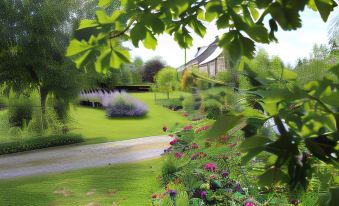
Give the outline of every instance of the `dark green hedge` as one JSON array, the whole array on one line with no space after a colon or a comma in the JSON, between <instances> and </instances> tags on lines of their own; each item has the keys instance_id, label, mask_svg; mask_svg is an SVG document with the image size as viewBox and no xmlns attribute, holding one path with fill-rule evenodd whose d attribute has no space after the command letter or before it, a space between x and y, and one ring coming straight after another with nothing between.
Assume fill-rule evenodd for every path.
<instances>
[{"instance_id":1,"label":"dark green hedge","mask_svg":"<svg viewBox=\"0 0 339 206\"><path fill-rule=\"evenodd\" d=\"M27 151L46 148L51 147L67 145L71 144L80 143L84 141L84 139L79 135L70 134L68 135L53 135L49 136L32 138L18 142L14 142L2 143L0 145L0 155Z\"/></svg>"}]
</instances>

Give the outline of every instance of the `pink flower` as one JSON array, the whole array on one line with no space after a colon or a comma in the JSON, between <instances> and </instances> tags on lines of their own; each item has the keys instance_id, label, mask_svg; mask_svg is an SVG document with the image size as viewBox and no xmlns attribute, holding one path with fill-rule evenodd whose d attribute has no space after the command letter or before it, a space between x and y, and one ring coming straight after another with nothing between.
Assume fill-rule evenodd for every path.
<instances>
[{"instance_id":1,"label":"pink flower","mask_svg":"<svg viewBox=\"0 0 339 206\"><path fill-rule=\"evenodd\" d=\"M183 155L182 153L178 152L176 152L175 155L176 159L180 159Z\"/></svg>"},{"instance_id":2,"label":"pink flower","mask_svg":"<svg viewBox=\"0 0 339 206\"><path fill-rule=\"evenodd\" d=\"M252 202L249 201L245 203L244 206L257 206Z\"/></svg>"},{"instance_id":3,"label":"pink flower","mask_svg":"<svg viewBox=\"0 0 339 206\"><path fill-rule=\"evenodd\" d=\"M176 144L178 140L176 138L174 139L170 142L170 145L175 145Z\"/></svg>"},{"instance_id":4,"label":"pink flower","mask_svg":"<svg viewBox=\"0 0 339 206\"><path fill-rule=\"evenodd\" d=\"M198 149L199 147L199 145L195 143L192 143L191 148L192 149Z\"/></svg>"},{"instance_id":5,"label":"pink flower","mask_svg":"<svg viewBox=\"0 0 339 206\"><path fill-rule=\"evenodd\" d=\"M184 127L183 130L186 131L192 130L193 126L192 125L188 125Z\"/></svg>"},{"instance_id":6,"label":"pink flower","mask_svg":"<svg viewBox=\"0 0 339 206\"><path fill-rule=\"evenodd\" d=\"M217 170L217 166L213 163L208 163L204 165L204 169L207 171L215 172Z\"/></svg>"}]
</instances>

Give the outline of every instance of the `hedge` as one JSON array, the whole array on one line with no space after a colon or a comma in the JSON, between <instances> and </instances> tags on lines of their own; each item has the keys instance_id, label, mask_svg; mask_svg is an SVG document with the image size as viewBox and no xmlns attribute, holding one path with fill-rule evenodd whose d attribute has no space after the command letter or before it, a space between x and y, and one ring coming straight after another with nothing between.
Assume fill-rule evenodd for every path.
<instances>
[{"instance_id":1,"label":"hedge","mask_svg":"<svg viewBox=\"0 0 339 206\"><path fill-rule=\"evenodd\" d=\"M53 135L42 137L38 137L27 139L22 140L24 141L9 142L0 144L0 155L7 154L15 153L34 150L46 148L73 144L80 143L84 141L84 140L81 135L70 134L68 135Z\"/></svg>"}]
</instances>

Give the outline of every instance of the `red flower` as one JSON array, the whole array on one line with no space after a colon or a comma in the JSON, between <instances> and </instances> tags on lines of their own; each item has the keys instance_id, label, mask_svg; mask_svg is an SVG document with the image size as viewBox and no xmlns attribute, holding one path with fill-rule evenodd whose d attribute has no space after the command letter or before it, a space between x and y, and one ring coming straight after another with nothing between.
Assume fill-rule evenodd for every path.
<instances>
[{"instance_id":1,"label":"red flower","mask_svg":"<svg viewBox=\"0 0 339 206\"><path fill-rule=\"evenodd\" d=\"M176 159L180 159L183 155L182 153L178 152L176 152L175 155Z\"/></svg>"},{"instance_id":2,"label":"red flower","mask_svg":"<svg viewBox=\"0 0 339 206\"><path fill-rule=\"evenodd\" d=\"M208 163L204 165L204 169L207 171L214 172L217 170L217 166L213 163Z\"/></svg>"},{"instance_id":3,"label":"red flower","mask_svg":"<svg viewBox=\"0 0 339 206\"><path fill-rule=\"evenodd\" d=\"M164 133L165 131L166 133L168 129L165 125L163 128Z\"/></svg>"},{"instance_id":4,"label":"red flower","mask_svg":"<svg viewBox=\"0 0 339 206\"><path fill-rule=\"evenodd\" d=\"M183 130L186 131L192 130L193 126L192 125L188 125L184 127Z\"/></svg>"},{"instance_id":5,"label":"red flower","mask_svg":"<svg viewBox=\"0 0 339 206\"><path fill-rule=\"evenodd\" d=\"M174 135L173 134L169 134L169 137L174 137Z\"/></svg>"},{"instance_id":6,"label":"red flower","mask_svg":"<svg viewBox=\"0 0 339 206\"><path fill-rule=\"evenodd\" d=\"M158 195L154 193L154 195L153 193L151 197L154 199L157 198Z\"/></svg>"},{"instance_id":7,"label":"red flower","mask_svg":"<svg viewBox=\"0 0 339 206\"><path fill-rule=\"evenodd\" d=\"M170 142L170 145L175 145L176 144L178 140L176 138L174 139Z\"/></svg>"}]
</instances>

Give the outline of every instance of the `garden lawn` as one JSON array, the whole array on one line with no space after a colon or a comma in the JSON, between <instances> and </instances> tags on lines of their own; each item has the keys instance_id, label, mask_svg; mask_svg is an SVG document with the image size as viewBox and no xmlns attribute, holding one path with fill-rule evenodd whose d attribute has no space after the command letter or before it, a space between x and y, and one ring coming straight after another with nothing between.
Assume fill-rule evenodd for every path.
<instances>
[{"instance_id":1,"label":"garden lawn","mask_svg":"<svg viewBox=\"0 0 339 206\"><path fill-rule=\"evenodd\" d=\"M188 123L188 120L180 115L180 113L172 111L159 105L155 105L154 100L154 93L133 93L132 95L147 104L150 112L145 117L137 118L130 117L124 118L118 118L110 119L106 117L104 110L82 107L78 107L72 110L71 115L74 122L75 131L73 132L82 134L87 144L124 140L134 138L159 135L163 135L162 127L166 125L170 126L176 123L181 123L183 124Z\"/></svg>"},{"instance_id":2,"label":"garden lawn","mask_svg":"<svg viewBox=\"0 0 339 206\"><path fill-rule=\"evenodd\" d=\"M0 205L5 206L17 206L21 205L32 206L92 206L96 205L105 206L120 205L118 206L147 205L151 205L151 194L161 188L155 177L160 174L161 166L161 159L155 159L139 163L110 166L93 169L89 169L39 176L24 178L20 178L13 180L5 180L0 181Z\"/></svg>"}]
</instances>

